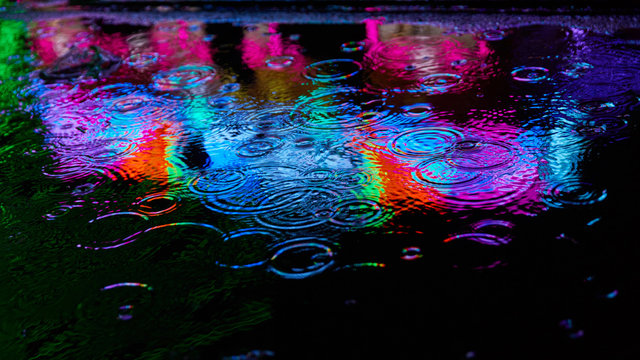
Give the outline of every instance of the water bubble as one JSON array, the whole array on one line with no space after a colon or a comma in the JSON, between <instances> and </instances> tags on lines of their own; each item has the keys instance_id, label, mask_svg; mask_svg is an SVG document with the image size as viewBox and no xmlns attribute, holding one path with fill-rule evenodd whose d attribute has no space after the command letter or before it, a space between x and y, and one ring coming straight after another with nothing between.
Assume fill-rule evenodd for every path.
<instances>
[{"instance_id":1,"label":"water bubble","mask_svg":"<svg viewBox=\"0 0 640 360\"><path fill-rule=\"evenodd\" d=\"M274 273L286 279L301 279L310 277L321 273L330 268L334 263L335 254L329 243L321 239L310 237L290 240L282 243L277 246L273 255L269 261L269 270Z\"/></svg>"},{"instance_id":2,"label":"water bubble","mask_svg":"<svg viewBox=\"0 0 640 360\"><path fill-rule=\"evenodd\" d=\"M242 170L230 168L228 169L215 169L207 170L205 174L195 178L189 182L189 189L194 193L202 195L222 193L234 190L243 185L247 178L247 175Z\"/></svg>"},{"instance_id":3,"label":"water bubble","mask_svg":"<svg viewBox=\"0 0 640 360\"><path fill-rule=\"evenodd\" d=\"M402 254L401 258L402 260L411 261L419 259L423 257L423 255L420 248L419 247L411 246L412 247L407 247L403 249L402 250Z\"/></svg>"},{"instance_id":4,"label":"water bubble","mask_svg":"<svg viewBox=\"0 0 640 360\"><path fill-rule=\"evenodd\" d=\"M189 89L197 87L205 83L213 80L216 76L216 72L215 68L208 66L185 65L169 70L156 73L153 77L153 86L160 91L167 91L183 89Z\"/></svg>"},{"instance_id":5,"label":"water bubble","mask_svg":"<svg viewBox=\"0 0 640 360\"><path fill-rule=\"evenodd\" d=\"M421 86L429 90L443 91L454 86L458 84L462 81L462 76L455 74L442 73L440 74L431 74L424 77L420 79Z\"/></svg>"},{"instance_id":6,"label":"water bubble","mask_svg":"<svg viewBox=\"0 0 640 360\"><path fill-rule=\"evenodd\" d=\"M516 67L511 73L513 79L518 81L534 83L539 82L546 79L549 72L549 70L545 68L541 67L529 67L523 66L521 67Z\"/></svg>"},{"instance_id":7,"label":"water bubble","mask_svg":"<svg viewBox=\"0 0 640 360\"><path fill-rule=\"evenodd\" d=\"M314 63L306 66L305 77L315 81L327 82L346 79L352 77L362 70L362 65L354 60L348 59L332 59Z\"/></svg>"},{"instance_id":8,"label":"water bubble","mask_svg":"<svg viewBox=\"0 0 640 360\"><path fill-rule=\"evenodd\" d=\"M275 57L272 57L266 60L265 62L268 67L274 69L283 69L288 67L293 64L293 63L295 59L293 56L279 56Z\"/></svg>"},{"instance_id":9,"label":"water bubble","mask_svg":"<svg viewBox=\"0 0 640 360\"><path fill-rule=\"evenodd\" d=\"M449 151L452 147L462 136L461 132L453 128L435 127L428 127L416 129L408 130L396 136L390 143L390 148L392 152L399 155L413 157L431 156L444 154Z\"/></svg>"},{"instance_id":10,"label":"water bubble","mask_svg":"<svg viewBox=\"0 0 640 360\"><path fill-rule=\"evenodd\" d=\"M263 136L258 138L250 140L244 143L238 147L236 151L238 156L247 158L251 158L264 156L270 153L283 145L283 141L281 138L273 136Z\"/></svg>"},{"instance_id":11,"label":"water bubble","mask_svg":"<svg viewBox=\"0 0 640 360\"><path fill-rule=\"evenodd\" d=\"M454 186L459 187L460 185L469 183L479 178L481 174L479 172L475 171L466 170L453 165L444 157L432 159L416 165L414 172L412 173L413 179L422 184L430 186L441 186L445 187ZM472 161L472 159L467 159L468 163Z\"/></svg>"},{"instance_id":12,"label":"water bubble","mask_svg":"<svg viewBox=\"0 0 640 360\"><path fill-rule=\"evenodd\" d=\"M153 194L146 197L137 202L138 210L140 213L151 216L157 216L166 214L173 211L178 207L179 197L175 195L169 194L159 193L161 194Z\"/></svg>"},{"instance_id":13,"label":"water bubble","mask_svg":"<svg viewBox=\"0 0 640 360\"><path fill-rule=\"evenodd\" d=\"M574 180L567 180L567 181L555 184L550 184L546 189L542 191L542 201L551 207L562 208L568 206L588 205L597 203L602 201L607 197L607 193L606 189L602 189L597 187L592 184Z\"/></svg>"},{"instance_id":14,"label":"water bubble","mask_svg":"<svg viewBox=\"0 0 640 360\"><path fill-rule=\"evenodd\" d=\"M354 52L361 51L364 49L365 45L365 41L351 41L349 42L343 43L341 46L341 51L346 53L350 53Z\"/></svg>"}]
</instances>

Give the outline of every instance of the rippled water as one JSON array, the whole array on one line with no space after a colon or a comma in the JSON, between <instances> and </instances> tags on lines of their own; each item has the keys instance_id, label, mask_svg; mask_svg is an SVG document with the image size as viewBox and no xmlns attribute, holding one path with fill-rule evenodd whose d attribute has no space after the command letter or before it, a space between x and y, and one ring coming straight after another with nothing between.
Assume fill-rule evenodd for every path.
<instances>
[{"instance_id":1,"label":"rippled water","mask_svg":"<svg viewBox=\"0 0 640 360\"><path fill-rule=\"evenodd\" d=\"M147 25L116 25L98 19L69 18L28 22L1 20L0 207L3 252L2 305L3 359L171 358L417 358L456 359L628 358L636 350L623 326L637 324L637 249L635 231L638 195L638 103L640 99L640 47L627 37L556 26L481 29L471 34L428 25L388 24L376 17L355 25L206 24L198 21L166 20Z\"/></svg>"}]
</instances>

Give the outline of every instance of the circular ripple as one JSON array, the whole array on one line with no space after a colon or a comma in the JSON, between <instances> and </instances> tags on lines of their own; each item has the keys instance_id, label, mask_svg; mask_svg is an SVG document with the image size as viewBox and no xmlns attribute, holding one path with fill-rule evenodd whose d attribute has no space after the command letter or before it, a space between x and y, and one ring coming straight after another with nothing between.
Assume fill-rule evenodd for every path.
<instances>
[{"instance_id":1,"label":"circular ripple","mask_svg":"<svg viewBox=\"0 0 640 360\"><path fill-rule=\"evenodd\" d=\"M323 184L334 181L337 177L336 171L332 169L315 169L305 172L302 176L303 180L309 183L314 184Z\"/></svg>"},{"instance_id":2,"label":"circular ripple","mask_svg":"<svg viewBox=\"0 0 640 360\"><path fill-rule=\"evenodd\" d=\"M267 250L270 245L277 242L282 235L273 230L261 228L247 228L230 232L224 239L224 244L216 264L222 267L237 269L242 269L262 266L265 265L269 257Z\"/></svg>"},{"instance_id":3,"label":"circular ripple","mask_svg":"<svg viewBox=\"0 0 640 360\"><path fill-rule=\"evenodd\" d=\"M302 187L300 188L292 188L277 194L278 198L282 196L296 199L296 201L283 208L262 215L258 218L258 222L265 226L272 228L288 230L309 228L320 225L326 222L333 206L338 201L339 195L337 192L328 189L317 187ZM273 201L271 198L266 201ZM304 194L299 197L299 193Z\"/></svg>"},{"instance_id":4,"label":"circular ripple","mask_svg":"<svg viewBox=\"0 0 640 360\"><path fill-rule=\"evenodd\" d=\"M205 66L186 65L171 70L159 72L153 76L152 81L155 88L162 91L169 91L173 90L194 88L214 79L216 75L216 71L213 67Z\"/></svg>"},{"instance_id":5,"label":"circular ripple","mask_svg":"<svg viewBox=\"0 0 640 360\"><path fill-rule=\"evenodd\" d=\"M303 119L303 115L298 112L300 111L292 107L282 106L275 108L271 108L251 113L246 119L242 121L245 127L252 131L260 133L272 132L286 132L294 129L302 125Z\"/></svg>"},{"instance_id":6,"label":"circular ripple","mask_svg":"<svg viewBox=\"0 0 640 360\"><path fill-rule=\"evenodd\" d=\"M100 227L97 229L121 229L131 227L139 227L135 226L142 221L147 221L150 217L136 212L116 212L101 216L89 221L89 224L95 224ZM139 235L144 231L138 231L116 239L101 239L98 237L92 237L93 240L85 245L79 243L76 247L92 250L105 250L114 249L131 243L135 241L138 235Z\"/></svg>"},{"instance_id":7,"label":"circular ripple","mask_svg":"<svg viewBox=\"0 0 640 360\"><path fill-rule=\"evenodd\" d=\"M349 42L343 43L341 46L341 51L346 53L350 53L364 50L365 45L365 41L351 41Z\"/></svg>"},{"instance_id":8,"label":"circular ripple","mask_svg":"<svg viewBox=\"0 0 640 360\"><path fill-rule=\"evenodd\" d=\"M189 189L194 193L202 195L214 194L227 192L238 188L243 185L246 180L247 176L244 172L239 169L215 169L211 170L207 170L206 174L198 177L189 182Z\"/></svg>"},{"instance_id":9,"label":"circular ripple","mask_svg":"<svg viewBox=\"0 0 640 360\"><path fill-rule=\"evenodd\" d=\"M614 134L624 129L628 126L628 122L624 119L616 117L601 117L585 122L584 124L577 127L576 130L579 134L588 137L595 137Z\"/></svg>"},{"instance_id":10,"label":"circular ripple","mask_svg":"<svg viewBox=\"0 0 640 360\"><path fill-rule=\"evenodd\" d=\"M426 88L440 91L445 90L458 84L462 81L462 76L455 74L442 73L438 74L431 74L424 77L420 79L421 86Z\"/></svg>"},{"instance_id":11,"label":"circular ripple","mask_svg":"<svg viewBox=\"0 0 640 360\"><path fill-rule=\"evenodd\" d=\"M360 189L368 185L373 183L374 178L371 170L365 169L353 169L349 170L345 170L337 171L335 175L335 180L332 184L332 186L338 189L344 190L351 189Z\"/></svg>"},{"instance_id":12,"label":"circular ripple","mask_svg":"<svg viewBox=\"0 0 640 360\"><path fill-rule=\"evenodd\" d=\"M125 61L125 63L134 68L141 69L146 67L157 62L159 57L159 53L136 53L128 57Z\"/></svg>"},{"instance_id":13,"label":"circular ripple","mask_svg":"<svg viewBox=\"0 0 640 360\"><path fill-rule=\"evenodd\" d=\"M136 204L140 213L151 216L157 216L166 214L173 211L178 207L179 197L174 195L168 194L154 194L146 197L137 202Z\"/></svg>"},{"instance_id":14,"label":"circular ripple","mask_svg":"<svg viewBox=\"0 0 640 360\"><path fill-rule=\"evenodd\" d=\"M504 31L500 30L489 30L482 32L479 37L484 40L489 41L498 41L504 39L505 33Z\"/></svg>"},{"instance_id":15,"label":"circular ripple","mask_svg":"<svg viewBox=\"0 0 640 360\"><path fill-rule=\"evenodd\" d=\"M348 59L332 59L314 63L309 65L305 68L306 70L304 76L312 80L323 82L327 82L346 79L355 75L362 70L362 65L354 60Z\"/></svg>"},{"instance_id":16,"label":"circular ripple","mask_svg":"<svg viewBox=\"0 0 640 360\"><path fill-rule=\"evenodd\" d=\"M592 115L600 115L614 113L618 111L617 106L614 101L606 100L593 100L591 101L587 101L582 103L578 105L578 110L584 113Z\"/></svg>"},{"instance_id":17,"label":"circular ripple","mask_svg":"<svg viewBox=\"0 0 640 360\"><path fill-rule=\"evenodd\" d=\"M415 103L417 104L406 105L402 107L403 113L406 116L419 118L426 117L430 116L434 109L433 105L428 103Z\"/></svg>"},{"instance_id":18,"label":"circular ripple","mask_svg":"<svg viewBox=\"0 0 640 360\"><path fill-rule=\"evenodd\" d=\"M248 141L239 146L236 151L238 156L247 158L251 158L264 156L270 153L274 150L282 146L283 142L281 138L273 136L266 136Z\"/></svg>"},{"instance_id":19,"label":"circular ripple","mask_svg":"<svg viewBox=\"0 0 640 360\"><path fill-rule=\"evenodd\" d=\"M99 294L90 295L88 299L78 306L78 314L84 318L91 319L92 323L102 323L106 326L109 321L128 321L136 317L141 317L145 318L151 316L149 306L152 300L153 292L153 287L148 284L136 282L122 282L103 286L100 290Z\"/></svg>"},{"instance_id":20,"label":"circular ripple","mask_svg":"<svg viewBox=\"0 0 640 360\"><path fill-rule=\"evenodd\" d=\"M183 111L184 104L176 100L163 96L152 96L148 94L135 92L128 95L112 98L105 101L105 105L113 110L108 113L110 126L117 127L130 128L136 125L152 122L156 122L164 120L174 120Z\"/></svg>"},{"instance_id":21,"label":"circular ripple","mask_svg":"<svg viewBox=\"0 0 640 360\"><path fill-rule=\"evenodd\" d=\"M453 147L454 151L447 156L447 161L454 166L462 169L473 170L483 170L496 168L505 166L516 161L516 155L512 146L505 142L481 140L463 140L456 143Z\"/></svg>"},{"instance_id":22,"label":"circular ripple","mask_svg":"<svg viewBox=\"0 0 640 360\"><path fill-rule=\"evenodd\" d=\"M311 97L304 99L291 113L292 121L298 121L303 116L305 120L303 124L307 127L324 130L341 130L347 128L357 128L368 127L377 122L383 119L387 112L384 107L384 101L378 97L353 88L339 88L335 89L324 89L320 90Z\"/></svg>"},{"instance_id":23,"label":"circular ripple","mask_svg":"<svg viewBox=\"0 0 640 360\"><path fill-rule=\"evenodd\" d=\"M305 196L305 191L290 191L292 185L282 182L269 182L268 178L264 178L262 183L255 179L245 186L239 188L235 191L215 194L209 194L203 198L204 205L210 210L226 214L243 215L252 215L275 211L284 208L299 201Z\"/></svg>"},{"instance_id":24,"label":"circular ripple","mask_svg":"<svg viewBox=\"0 0 640 360\"><path fill-rule=\"evenodd\" d=\"M413 129L402 133L398 135L391 141L389 146L391 151L399 155L413 157L430 156L443 154L449 151L452 147L462 136L461 132L452 128L430 127L427 128Z\"/></svg>"},{"instance_id":25,"label":"circular ripple","mask_svg":"<svg viewBox=\"0 0 640 360\"><path fill-rule=\"evenodd\" d=\"M348 227L361 227L377 225L382 223L389 218L390 214L386 212L384 208L380 204L373 200L365 199L350 199L339 202L332 210L333 214L329 221L333 224Z\"/></svg>"},{"instance_id":26,"label":"circular ripple","mask_svg":"<svg viewBox=\"0 0 640 360\"><path fill-rule=\"evenodd\" d=\"M524 82L528 82L532 83L539 82L546 79L549 72L549 70L545 68L541 67L526 67L516 67L511 73L513 79L519 81Z\"/></svg>"},{"instance_id":27,"label":"circular ripple","mask_svg":"<svg viewBox=\"0 0 640 360\"><path fill-rule=\"evenodd\" d=\"M496 235L485 233L473 232L475 233L470 233L458 234L450 237L442 241L446 243L458 240L468 240L485 245L496 246L504 245L509 243L511 239L500 237Z\"/></svg>"},{"instance_id":28,"label":"circular ripple","mask_svg":"<svg viewBox=\"0 0 640 360\"><path fill-rule=\"evenodd\" d=\"M73 151L77 153L83 152L81 156L92 162L108 162L126 157L128 155L134 153L137 148L136 144L126 139L115 139L111 141L102 142L99 144L83 144L92 147L81 150L77 148ZM91 145L98 145L94 147Z\"/></svg>"},{"instance_id":29,"label":"circular ripple","mask_svg":"<svg viewBox=\"0 0 640 360\"><path fill-rule=\"evenodd\" d=\"M293 64L293 63L295 59L293 56L276 56L278 57L273 57L266 60L266 64L269 68L276 69L283 69L288 67Z\"/></svg>"},{"instance_id":30,"label":"circular ripple","mask_svg":"<svg viewBox=\"0 0 640 360\"><path fill-rule=\"evenodd\" d=\"M442 43L445 38L441 36L407 36L405 37L397 37L378 44L372 52L375 57L388 62L409 61L421 62L426 61L434 57L435 53L435 48Z\"/></svg>"},{"instance_id":31,"label":"circular ripple","mask_svg":"<svg viewBox=\"0 0 640 360\"><path fill-rule=\"evenodd\" d=\"M419 259L423 257L422 251L419 247L415 247L414 246L410 247L407 247L402 249L402 253L401 258L402 260L411 261Z\"/></svg>"},{"instance_id":32,"label":"circular ripple","mask_svg":"<svg viewBox=\"0 0 640 360\"><path fill-rule=\"evenodd\" d=\"M480 177L480 172L462 169L450 163L447 158L442 157L440 158L432 159L421 163L416 166L416 170L412 173L413 179L422 184L433 186L458 186L472 182ZM472 158L467 158L466 161L471 162Z\"/></svg>"},{"instance_id":33,"label":"circular ripple","mask_svg":"<svg viewBox=\"0 0 640 360\"><path fill-rule=\"evenodd\" d=\"M309 237L295 239L279 244L275 252L269 260L268 270L286 279L301 279L310 277L319 274L333 266L335 254L329 243L317 238Z\"/></svg>"},{"instance_id":34,"label":"circular ripple","mask_svg":"<svg viewBox=\"0 0 640 360\"><path fill-rule=\"evenodd\" d=\"M572 206L589 205L603 201L607 196L607 191L591 184L578 181L566 181L568 182L557 184L542 192L542 200L548 205L552 207L560 208L568 206Z\"/></svg>"}]
</instances>

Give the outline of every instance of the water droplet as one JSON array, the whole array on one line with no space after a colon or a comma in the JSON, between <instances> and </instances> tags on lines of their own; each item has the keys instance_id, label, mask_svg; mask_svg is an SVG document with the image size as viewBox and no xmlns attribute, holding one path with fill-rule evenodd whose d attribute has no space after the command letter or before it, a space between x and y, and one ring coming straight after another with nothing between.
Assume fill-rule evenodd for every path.
<instances>
[{"instance_id":1,"label":"water droplet","mask_svg":"<svg viewBox=\"0 0 640 360\"><path fill-rule=\"evenodd\" d=\"M269 270L274 273L286 279L301 279L310 277L321 273L330 268L334 263L335 254L329 243L321 239L310 237L294 239L284 242L278 245L275 252L269 261Z\"/></svg>"},{"instance_id":2,"label":"water droplet","mask_svg":"<svg viewBox=\"0 0 640 360\"><path fill-rule=\"evenodd\" d=\"M283 69L288 67L293 64L293 63L295 59L293 56L276 56L278 57L273 57L266 60L266 64L269 68L276 69Z\"/></svg>"},{"instance_id":3,"label":"water droplet","mask_svg":"<svg viewBox=\"0 0 640 360\"><path fill-rule=\"evenodd\" d=\"M545 68L541 67L527 67L524 66L520 67L516 67L511 73L513 79L518 81L525 82L534 83L542 81L546 79L549 72L549 70Z\"/></svg>"},{"instance_id":4,"label":"water droplet","mask_svg":"<svg viewBox=\"0 0 640 360\"><path fill-rule=\"evenodd\" d=\"M362 70L362 65L354 60L348 59L332 59L314 63L306 67L305 77L315 81L326 82L341 80L349 78L355 75Z\"/></svg>"}]
</instances>

